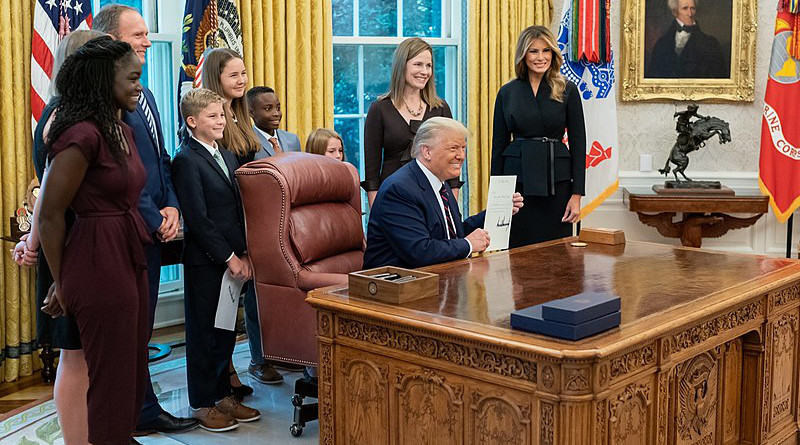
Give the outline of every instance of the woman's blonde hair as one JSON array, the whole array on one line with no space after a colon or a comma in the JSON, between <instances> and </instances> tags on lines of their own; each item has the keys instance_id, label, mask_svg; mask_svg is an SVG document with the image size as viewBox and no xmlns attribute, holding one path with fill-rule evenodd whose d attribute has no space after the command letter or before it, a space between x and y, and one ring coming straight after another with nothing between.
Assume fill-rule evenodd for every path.
<instances>
[{"instance_id":1,"label":"woman's blonde hair","mask_svg":"<svg viewBox=\"0 0 800 445\"><path fill-rule=\"evenodd\" d=\"M261 146L250 123L246 99L244 95L239 98L234 98L226 102L225 107L227 123L223 133L222 146L240 157L244 156L249 153L254 153L260 150ZM217 48L210 51L205 58L203 68L202 81L203 87L214 92L226 99L220 79L225 66L233 59L243 59L240 55L234 51L227 48ZM234 116L239 122L233 121Z\"/></svg>"},{"instance_id":2,"label":"woman's blonde hair","mask_svg":"<svg viewBox=\"0 0 800 445\"><path fill-rule=\"evenodd\" d=\"M529 81L529 71L525 61L525 57L534 40L539 39L543 40L551 50L552 57L550 66L544 77L551 89L551 99L561 102L564 100L564 92L566 88L566 79L560 72L560 68L563 63L563 58L556 44L556 39L552 33L548 28L541 26L531 26L523 30L520 35L516 46L515 61L515 70L518 80Z\"/></svg>"},{"instance_id":3,"label":"woman's blonde hair","mask_svg":"<svg viewBox=\"0 0 800 445\"><path fill-rule=\"evenodd\" d=\"M403 92L405 85L406 65L408 61L425 51L429 51L433 59L433 49L429 44L420 38L414 37L405 40L398 45L394 53L389 90L390 91L378 98L382 99L389 97L395 107L399 109L403 106ZM441 107L444 103L436 92L434 71L432 69L431 76L421 92L421 99L431 108L436 108Z\"/></svg>"},{"instance_id":4,"label":"woman's blonde hair","mask_svg":"<svg viewBox=\"0 0 800 445\"><path fill-rule=\"evenodd\" d=\"M333 138L338 139L342 144L343 154L342 161L346 161L346 157L344 153L344 143L342 138L336 131L325 128L320 128L313 130L309 135L305 147L307 153L322 155L325 155L327 149L328 141Z\"/></svg>"},{"instance_id":5,"label":"woman's blonde hair","mask_svg":"<svg viewBox=\"0 0 800 445\"><path fill-rule=\"evenodd\" d=\"M87 30L80 29L71 32L64 37L58 45L55 52L52 70L51 79L56 79L59 71L66 58L73 54L76 50L92 39L106 35L105 33L93 30ZM54 80L50 85L49 93L51 97L58 96L59 94L56 87L56 83Z\"/></svg>"}]
</instances>

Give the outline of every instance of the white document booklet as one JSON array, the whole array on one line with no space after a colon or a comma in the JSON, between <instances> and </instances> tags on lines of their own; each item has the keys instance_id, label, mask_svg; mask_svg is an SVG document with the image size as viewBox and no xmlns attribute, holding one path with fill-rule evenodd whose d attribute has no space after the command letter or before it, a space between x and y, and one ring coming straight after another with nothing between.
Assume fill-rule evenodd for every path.
<instances>
[{"instance_id":1,"label":"white document booklet","mask_svg":"<svg viewBox=\"0 0 800 445\"><path fill-rule=\"evenodd\" d=\"M222 281L215 319L215 328L223 329L231 331L235 329L236 318L238 312L239 300L244 281L234 278L231 273L230 269L226 269Z\"/></svg>"},{"instance_id":2,"label":"white document booklet","mask_svg":"<svg viewBox=\"0 0 800 445\"><path fill-rule=\"evenodd\" d=\"M516 182L516 176L491 176L489 186L488 200L485 217L484 229L488 232L490 239L490 244L486 251L494 251L508 249L513 207L513 196L515 192Z\"/></svg>"}]
</instances>

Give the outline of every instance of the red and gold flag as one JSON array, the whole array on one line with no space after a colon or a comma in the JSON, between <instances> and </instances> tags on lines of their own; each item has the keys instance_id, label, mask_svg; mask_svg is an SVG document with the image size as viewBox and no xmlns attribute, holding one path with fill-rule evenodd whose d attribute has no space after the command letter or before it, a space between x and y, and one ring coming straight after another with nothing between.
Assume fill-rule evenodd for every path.
<instances>
[{"instance_id":1,"label":"red and gold flag","mask_svg":"<svg viewBox=\"0 0 800 445\"><path fill-rule=\"evenodd\" d=\"M798 14L791 12L791 8L780 7L777 16L762 122L759 175L759 183L763 192L770 196L770 203L779 222L785 222L800 205L800 62L792 52L796 47Z\"/></svg>"}]
</instances>

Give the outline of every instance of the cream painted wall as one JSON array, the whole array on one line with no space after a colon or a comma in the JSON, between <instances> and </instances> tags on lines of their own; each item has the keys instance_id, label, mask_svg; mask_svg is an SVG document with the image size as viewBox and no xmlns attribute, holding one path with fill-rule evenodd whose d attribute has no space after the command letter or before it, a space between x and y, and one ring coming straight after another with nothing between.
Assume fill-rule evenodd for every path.
<instances>
[{"instance_id":1,"label":"cream painted wall","mask_svg":"<svg viewBox=\"0 0 800 445\"><path fill-rule=\"evenodd\" d=\"M688 174L694 179L709 180L716 179L738 190L754 193L758 190L757 180L761 122L761 110L763 106L776 10L776 0L758 0L758 25L756 47L755 102L749 103L732 103L712 104L700 102L700 114L720 117L731 124L732 142L722 145L714 142L692 154ZM673 112L685 109L690 102L669 101L656 103L646 102L618 102L619 139L621 152L620 175L620 189L648 187L664 180L655 170L663 166L675 138ZM763 254L778 257L785 255L787 225L778 223L771 211L752 227L730 232L721 238L704 240L703 248L719 250ZM637 216L624 207L621 191L614 194L583 221L584 227L611 227L623 229L628 240L639 240L677 245L680 241L663 237L654 229L639 222ZM620 46L620 30L621 0L613 0L612 5L612 45L618 53ZM639 156L650 153L653 157L653 172L639 172ZM792 252L796 258L800 231L800 223L794 225ZM560 0L556 0L553 30L560 19L562 5ZM615 62L619 70L619 58Z\"/></svg>"},{"instance_id":2,"label":"cream painted wall","mask_svg":"<svg viewBox=\"0 0 800 445\"><path fill-rule=\"evenodd\" d=\"M766 83L776 9L776 0L758 0L758 25L756 47L755 102L749 103L711 104L700 102L699 114L719 117L731 124L732 142L725 145L711 143L691 156L691 162L688 171L757 172L762 109ZM690 102L670 101L656 103L634 102L618 102L619 136L622 156L620 166L620 171L639 171L639 154L652 154L654 170L663 166L675 138L673 112L685 109ZM613 49L619 54L621 34L621 0L613 0L611 21ZM561 15L561 0L555 0L554 13L555 21L551 29L555 30ZM619 73L619 57L614 62Z\"/></svg>"}]
</instances>

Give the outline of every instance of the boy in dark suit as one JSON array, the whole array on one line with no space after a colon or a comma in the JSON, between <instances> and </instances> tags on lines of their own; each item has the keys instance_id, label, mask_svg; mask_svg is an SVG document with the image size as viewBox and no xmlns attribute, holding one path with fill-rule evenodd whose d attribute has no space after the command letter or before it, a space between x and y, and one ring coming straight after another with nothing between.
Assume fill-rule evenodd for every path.
<instances>
[{"instance_id":1,"label":"boy in dark suit","mask_svg":"<svg viewBox=\"0 0 800 445\"><path fill-rule=\"evenodd\" d=\"M200 420L202 428L216 432L232 430L241 422L255 421L261 416L258 411L243 405L232 395L228 371L228 364L235 345L235 332L214 328L215 317L223 275L228 269L236 279L249 280L252 274L249 260L245 252L246 247L243 211L234 171L238 164L234 155L218 145L215 141L221 138L226 124L222 97L207 89L196 89L185 94L181 99L180 108L185 124L181 148L173 161L173 181L184 216L185 230L183 258L185 277L185 314L188 393L193 417Z\"/></svg>"}]
</instances>

